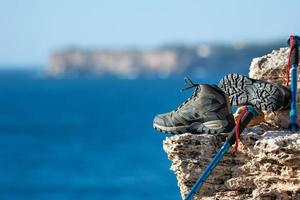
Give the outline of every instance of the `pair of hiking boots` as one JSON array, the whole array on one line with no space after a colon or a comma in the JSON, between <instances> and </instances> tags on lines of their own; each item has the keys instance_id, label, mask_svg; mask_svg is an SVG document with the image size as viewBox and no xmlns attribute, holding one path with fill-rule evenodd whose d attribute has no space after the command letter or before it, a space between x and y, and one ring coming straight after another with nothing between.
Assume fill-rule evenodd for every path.
<instances>
[{"instance_id":1,"label":"pair of hiking boots","mask_svg":"<svg viewBox=\"0 0 300 200\"><path fill-rule=\"evenodd\" d=\"M259 80L252 79L248 77L237 74L228 74L220 80L219 85L197 84L193 83L190 79L185 78L185 82L190 86L185 89L195 88L194 93L176 109L168 113L157 115L154 119L153 125L155 129L161 132L175 134L181 134L187 132L196 134L200 134L204 133L209 134L216 134L229 132L234 128L235 124L234 118L231 112L231 106L251 105L260 110L265 111L273 111L287 109L290 104L290 91L286 87Z\"/></svg>"}]
</instances>

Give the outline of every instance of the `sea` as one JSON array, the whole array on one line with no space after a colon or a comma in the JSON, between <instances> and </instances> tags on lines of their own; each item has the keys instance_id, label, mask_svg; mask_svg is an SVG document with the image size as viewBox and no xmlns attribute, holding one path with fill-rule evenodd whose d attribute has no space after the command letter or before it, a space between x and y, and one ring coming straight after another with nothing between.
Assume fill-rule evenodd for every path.
<instances>
[{"instance_id":1,"label":"sea","mask_svg":"<svg viewBox=\"0 0 300 200\"><path fill-rule=\"evenodd\" d=\"M163 149L163 140L170 136L155 131L152 127L152 122L155 115L173 110L192 94L192 90L181 93L180 89L187 87L183 81L184 74L166 78L138 78L134 80L112 78L97 78L93 77L73 78L54 78L42 76L38 70L29 71L1 70L0 75L0 200L154 200L173 200L181 198L175 174L170 170L171 163ZM190 76L195 83L217 83L224 74L218 73L212 73L205 77L199 78Z\"/></svg>"}]
</instances>

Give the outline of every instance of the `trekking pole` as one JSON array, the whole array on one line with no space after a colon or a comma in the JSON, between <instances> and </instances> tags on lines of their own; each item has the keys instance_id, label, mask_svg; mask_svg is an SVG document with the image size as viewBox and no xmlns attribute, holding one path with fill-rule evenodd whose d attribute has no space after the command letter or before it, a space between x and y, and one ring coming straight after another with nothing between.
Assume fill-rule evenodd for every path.
<instances>
[{"instance_id":1,"label":"trekking pole","mask_svg":"<svg viewBox=\"0 0 300 200\"><path fill-rule=\"evenodd\" d=\"M290 117L289 124L289 130L293 132L295 132L299 130L299 126L297 122L297 109L296 105L297 95L297 78L298 80L297 72L299 57L299 51L300 37L298 36L293 36L291 35L288 41L288 43L290 46L290 52L289 59L290 59L288 64L290 68L291 84L290 83L291 97Z\"/></svg>"},{"instance_id":2,"label":"trekking pole","mask_svg":"<svg viewBox=\"0 0 300 200\"><path fill-rule=\"evenodd\" d=\"M200 177L198 179L185 198L185 200L192 200L194 196L201 187L217 165L221 159L228 150L230 146L231 146L235 143L236 139L236 131L237 127L241 133L253 117L258 115L258 112L251 106L247 106L247 111L242 117L240 126L236 125L230 133L222 147L219 150L213 159L202 173Z\"/></svg>"}]
</instances>

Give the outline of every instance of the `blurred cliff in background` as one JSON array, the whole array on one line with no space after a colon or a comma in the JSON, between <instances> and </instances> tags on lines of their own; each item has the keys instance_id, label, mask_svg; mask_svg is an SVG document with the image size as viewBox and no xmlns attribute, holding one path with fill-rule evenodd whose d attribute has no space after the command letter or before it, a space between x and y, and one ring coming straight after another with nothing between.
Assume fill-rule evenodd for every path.
<instances>
[{"instance_id":1,"label":"blurred cliff in background","mask_svg":"<svg viewBox=\"0 0 300 200\"><path fill-rule=\"evenodd\" d=\"M226 73L230 72L245 73L247 70L253 57L258 57L280 47L287 46L283 43L274 42L265 44L247 44L237 43L230 45L211 44L211 45L206 44L192 45L169 45L160 47L156 49L146 50L141 49L117 50L101 50L76 47L63 49L52 53L49 58L49 63L46 69L47 74L54 76L72 76L93 75L97 76L110 75L123 78L133 79L141 76L166 78L171 75L189 73L201 78L218 73Z\"/></svg>"}]
</instances>

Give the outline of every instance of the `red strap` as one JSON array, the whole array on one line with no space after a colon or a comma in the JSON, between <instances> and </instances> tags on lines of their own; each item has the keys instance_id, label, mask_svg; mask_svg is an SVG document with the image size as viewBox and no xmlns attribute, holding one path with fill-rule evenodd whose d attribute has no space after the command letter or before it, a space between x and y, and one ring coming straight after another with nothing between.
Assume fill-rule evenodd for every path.
<instances>
[{"instance_id":1,"label":"red strap","mask_svg":"<svg viewBox=\"0 0 300 200\"><path fill-rule=\"evenodd\" d=\"M288 86L289 86L290 80L290 60L292 51L295 47L294 39L293 35L290 35L290 49L288 58L288 62L286 66L286 80L285 85Z\"/></svg>"},{"instance_id":2,"label":"red strap","mask_svg":"<svg viewBox=\"0 0 300 200\"><path fill-rule=\"evenodd\" d=\"M241 121L244 115L246 114L247 110L247 106L243 106L242 110L238 117L236 127L236 136L235 149L235 153L237 156L238 148L238 142L240 134L240 129Z\"/></svg>"}]
</instances>

